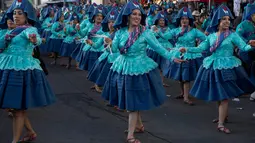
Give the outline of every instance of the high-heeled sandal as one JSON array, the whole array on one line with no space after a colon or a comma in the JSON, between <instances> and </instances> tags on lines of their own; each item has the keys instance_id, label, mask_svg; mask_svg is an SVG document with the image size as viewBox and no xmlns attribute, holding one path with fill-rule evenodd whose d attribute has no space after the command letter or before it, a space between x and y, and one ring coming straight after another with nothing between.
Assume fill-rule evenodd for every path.
<instances>
[{"instance_id":1,"label":"high-heeled sandal","mask_svg":"<svg viewBox=\"0 0 255 143\"><path fill-rule=\"evenodd\" d=\"M224 121L224 123L229 123L228 116L227 116ZM219 119L215 119L211 122L216 123L220 122L219 121Z\"/></svg>"},{"instance_id":2,"label":"high-heeled sandal","mask_svg":"<svg viewBox=\"0 0 255 143\"><path fill-rule=\"evenodd\" d=\"M138 129L137 126L134 132L135 133L144 133L145 131L145 127L143 126L139 127ZM128 133L128 130L125 130L124 133Z\"/></svg>"},{"instance_id":3,"label":"high-heeled sandal","mask_svg":"<svg viewBox=\"0 0 255 143\"><path fill-rule=\"evenodd\" d=\"M98 93L102 93L102 88L96 85L95 88L95 89Z\"/></svg>"},{"instance_id":4,"label":"high-heeled sandal","mask_svg":"<svg viewBox=\"0 0 255 143\"><path fill-rule=\"evenodd\" d=\"M141 143L140 140L139 140L135 138L129 138L131 139L127 139L126 142L129 143Z\"/></svg>"},{"instance_id":5,"label":"high-heeled sandal","mask_svg":"<svg viewBox=\"0 0 255 143\"><path fill-rule=\"evenodd\" d=\"M33 134L24 136L25 137L21 138L23 139L18 142L31 142L36 140L37 136L34 132Z\"/></svg>"},{"instance_id":6,"label":"high-heeled sandal","mask_svg":"<svg viewBox=\"0 0 255 143\"><path fill-rule=\"evenodd\" d=\"M165 87L168 87L171 86L165 83L163 83L164 88Z\"/></svg>"},{"instance_id":7,"label":"high-heeled sandal","mask_svg":"<svg viewBox=\"0 0 255 143\"><path fill-rule=\"evenodd\" d=\"M223 126L219 127L216 128L219 130L217 131L222 132L226 134L230 134L231 132L229 129Z\"/></svg>"},{"instance_id":8,"label":"high-heeled sandal","mask_svg":"<svg viewBox=\"0 0 255 143\"><path fill-rule=\"evenodd\" d=\"M67 67L66 68L69 70L71 67L71 65L69 64L65 66Z\"/></svg>"},{"instance_id":9,"label":"high-heeled sandal","mask_svg":"<svg viewBox=\"0 0 255 143\"><path fill-rule=\"evenodd\" d=\"M184 104L188 104L190 106L194 106L195 105L192 101L188 100L184 100Z\"/></svg>"},{"instance_id":10,"label":"high-heeled sandal","mask_svg":"<svg viewBox=\"0 0 255 143\"><path fill-rule=\"evenodd\" d=\"M183 94L179 94L181 95L175 96L175 99L183 99L184 98Z\"/></svg>"}]
</instances>

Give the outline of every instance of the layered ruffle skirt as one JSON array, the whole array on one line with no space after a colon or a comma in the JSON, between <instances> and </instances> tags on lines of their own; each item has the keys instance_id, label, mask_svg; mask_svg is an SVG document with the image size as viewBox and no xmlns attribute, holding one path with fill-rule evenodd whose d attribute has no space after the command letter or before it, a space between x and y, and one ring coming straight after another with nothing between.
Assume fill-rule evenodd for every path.
<instances>
[{"instance_id":1,"label":"layered ruffle skirt","mask_svg":"<svg viewBox=\"0 0 255 143\"><path fill-rule=\"evenodd\" d=\"M105 83L108 75L110 71L110 69L112 65L112 63L110 63L106 60L108 59L106 57L105 59L101 61L97 60L91 69L88 74L88 80L92 81L93 82L97 85L100 86L104 86Z\"/></svg>"},{"instance_id":2,"label":"layered ruffle skirt","mask_svg":"<svg viewBox=\"0 0 255 143\"><path fill-rule=\"evenodd\" d=\"M193 81L195 80L198 73L198 69L199 69L203 62L203 58L195 58L197 59L188 60L185 62L181 63L177 63L173 61L171 61L171 63L165 65L169 66L163 70L163 74L165 77L180 81Z\"/></svg>"},{"instance_id":3,"label":"layered ruffle skirt","mask_svg":"<svg viewBox=\"0 0 255 143\"><path fill-rule=\"evenodd\" d=\"M25 110L30 108L39 107L43 107L54 103L56 100L55 96L49 84L43 71L35 69L33 70L22 70L18 71L12 70L0 70L0 108L5 109L10 109Z\"/></svg>"},{"instance_id":4,"label":"layered ruffle skirt","mask_svg":"<svg viewBox=\"0 0 255 143\"><path fill-rule=\"evenodd\" d=\"M54 39L50 38L49 40L48 47L49 45L49 50L50 52L54 52L59 53L60 51L63 40L64 39Z\"/></svg>"},{"instance_id":5,"label":"layered ruffle skirt","mask_svg":"<svg viewBox=\"0 0 255 143\"><path fill-rule=\"evenodd\" d=\"M248 94L249 94L255 91L255 85L252 83L247 74L242 66L237 67L230 69L222 69L220 70L216 69L216 70L211 67L207 69L202 66L201 66L198 72L197 77L191 90L190 89L190 94L196 98L208 101L220 101L236 97L241 95Z\"/></svg>"},{"instance_id":6,"label":"layered ruffle skirt","mask_svg":"<svg viewBox=\"0 0 255 143\"><path fill-rule=\"evenodd\" d=\"M79 63L79 68L83 70L90 71L92 68L97 59L99 58L102 53L103 52L99 52L91 51L92 50L85 51L81 50L80 52L81 56L80 54L80 60L78 61Z\"/></svg>"},{"instance_id":7,"label":"layered ruffle skirt","mask_svg":"<svg viewBox=\"0 0 255 143\"><path fill-rule=\"evenodd\" d=\"M159 106L163 104L166 98L165 92L160 75L158 68L156 68L146 73L138 75L124 75L115 71L111 70L110 71L106 80L103 91L102 96L105 100L108 100L111 105L117 106L121 109L131 111L149 110L150 109Z\"/></svg>"},{"instance_id":8,"label":"layered ruffle skirt","mask_svg":"<svg viewBox=\"0 0 255 143\"><path fill-rule=\"evenodd\" d=\"M61 46L60 53L59 52L60 56L67 57L71 57L71 55L77 46L75 42L69 43L67 43L63 42Z\"/></svg>"}]
</instances>

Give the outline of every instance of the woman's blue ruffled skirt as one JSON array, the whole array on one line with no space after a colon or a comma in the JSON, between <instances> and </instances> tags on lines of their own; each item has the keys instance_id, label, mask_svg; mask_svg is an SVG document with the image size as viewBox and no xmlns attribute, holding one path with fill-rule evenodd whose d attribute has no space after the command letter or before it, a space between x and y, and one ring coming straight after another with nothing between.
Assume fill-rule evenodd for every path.
<instances>
[{"instance_id":1,"label":"woman's blue ruffled skirt","mask_svg":"<svg viewBox=\"0 0 255 143\"><path fill-rule=\"evenodd\" d=\"M97 85L100 86L104 86L105 83L111 67L112 65L112 63L108 63L107 58L99 62L99 60L97 60L88 74L88 80L92 81L93 82Z\"/></svg>"},{"instance_id":2,"label":"woman's blue ruffled skirt","mask_svg":"<svg viewBox=\"0 0 255 143\"><path fill-rule=\"evenodd\" d=\"M69 43L67 43L63 42L61 46L60 53L59 52L60 56L67 57L71 57L71 55L76 47L77 46L75 42Z\"/></svg>"},{"instance_id":3,"label":"woman's blue ruffled skirt","mask_svg":"<svg viewBox=\"0 0 255 143\"><path fill-rule=\"evenodd\" d=\"M147 73L145 73L141 75L123 75L120 73L115 72L117 71L110 70L106 81L104 87L103 91L102 96L105 100L108 100L111 105L117 106L121 109L124 109L130 111L148 110L155 107L159 106L163 104L166 98L165 92L160 75L158 68L156 68Z\"/></svg>"},{"instance_id":4,"label":"woman's blue ruffled skirt","mask_svg":"<svg viewBox=\"0 0 255 143\"><path fill-rule=\"evenodd\" d=\"M166 59L158 54L158 53L150 49L147 49L146 52L147 52L147 56L154 60L158 65L158 66L160 70L164 70L166 68L167 60L168 59Z\"/></svg>"},{"instance_id":5,"label":"woman's blue ruffled skirt","mask_svg":"<svg viewBox=\"0 0 255 143\"><path fill-rule=\"evenodd\" d=\"M187 60L187 62L179 63L177 63L173 61L172 60L170 64L166 64L168 67L163 70L163 74L165 77L180 81L193 81L195 80L199 69L202 64L203 60L202 56L201 58L191 59L193 60Z\"/></svg>"},{"instance_id":6,"label":"woman's blue ruffled skirt","mask_svg":"<svg viewBox=\"0 0 255 143\"><path fill-rule=\"evenodd\" d=\"M43 55L44 54L50 51L50 50L49 46L50 48L49 43L49 38L51 35L52 34L51 31L48 31L44 30L42 34L42 38L45 38L46 40L46 42L41 44L40 47L40 51Z\"/></svg>"},{"instance_id":7,"label":"woman's blue ruffled skirt","mask_svg":"<svg viewBox=\"0 0 255 143\"><path fill-rule=\"evenodd\" d=\"M59 53L60 51L63 40L64 39L54 39L50 38L49 40L49 44L48 45L50 50L48 51L52 52L56 52Z\"/></svg>"},{"instance_id":8,"label":"woman's blue ruffled skirt","mask_svg":"<svg viewBox=\"0 0 255 143\"><path fill-rule=\"evenodd\" d=\"M80 61L82 53L82 50L81 50L84 46L86 44L82 43L78 43L80 44L77 44L76 48L74 50L71 55L71 57L77 61L78 63Z\"/></svg>"},{"instance_id":9,"label":"woman's blue ruffled skirt","mask_svg":"<svg viewBox=\"0 0 255 143\"><path fill-rule=\"evenodd\" d=\"M43 71L34 69L36 70L29 70L21 71L23 70L18 71L12 70L0 70L0 108L7 109L9 108L14 109L23 110L36 107L41 107L49 105L55 102L56 100L55 96L49 84Z\"/></svg>"},{"instance_id":10,"label":"woman's blue ruffled skirt","mask_svg":"<svg viewBox=\"0 0 255 143\"><path fill-rule=\"evenodd\" d=\"M242 66L236 67L232 69L230 69L214 70L213 67L206 69L202 66L201 66L198 72L198 75L191 90L190 89L190 94L196 98L208 101L220 101L236 97L241 95L248 94L249 94L255 91L255 86L250 80L247 74Z\"/></svg>"},{"instance_id":11,"label":"woman's blue ruffled skirt","mask_svg":"<svg viewBox=\"0 0 255 143\"><path fill-rule=\"evenodd\" d=\"M80 53L81 51L81 56L79 62L79 68L83 70L90 71L92 68L97 59L99 58L102 53L103 52L98 52L87 50L89 51L82 51L81 49Z\"/></svg>"}]
</instances>

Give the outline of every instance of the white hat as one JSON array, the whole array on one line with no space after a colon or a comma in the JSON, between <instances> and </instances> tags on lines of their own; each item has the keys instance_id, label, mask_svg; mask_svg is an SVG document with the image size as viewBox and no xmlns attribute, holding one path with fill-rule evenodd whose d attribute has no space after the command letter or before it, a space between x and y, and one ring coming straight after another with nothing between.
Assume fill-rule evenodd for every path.
<instances>
[{"instance_id":1,"label":"white hat","mask_svg":"<svg viewBox=\"0 0 255 143\"><path fill-rule=\"evenodd\" d=\"M200 15L199 11L196 11L196 10L192 12L192 15L195 16L200 16Z\"/></svg>"}]
</instances>

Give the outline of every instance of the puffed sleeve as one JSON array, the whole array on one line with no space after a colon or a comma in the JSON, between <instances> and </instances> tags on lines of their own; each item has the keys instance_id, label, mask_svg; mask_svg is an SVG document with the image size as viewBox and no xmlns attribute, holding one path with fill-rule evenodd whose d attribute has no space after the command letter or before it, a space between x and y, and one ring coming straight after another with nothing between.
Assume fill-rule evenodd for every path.
<instances>
[{"instance_id":1,"label":"puffed sleeve","mask_svg":"<svg viewBox=\"0 0 255 143\"><path fill-rule=\"evenodd\" d=\"M163 47L162 46L158 41L151 31L149 30L147 30L141 35L145 37L146 41L150 47L154 50L160 55L166 58L167 59L172 59L176 57L180 57L181 53L177 50L171 50L169 51L167 50Z\"/></svg>"},{"instance_id":2,"label":"puffed sleeve","mask_svg":"<svg viewBox=\"0 0 255 143\"><path fill-rule=\"evenodd\" d=\"M207 40L206 39L206 35L202 32L200 30L196 29L196 38L197 38L201 41Z\"/></svg>"},{"instance_id":3,"label":"puffed sleeve","mask_svg":"<svg viewBox=\"0 0 255 143\"><path fill-rule=\"evenodd\" d=\"M121 35L121 30L119 30L115 33L115 37L113 39L111 47L113 53L114 52L115 53L119 51L119 46L120 40L119 42Z\"/></svg>"},{"instance_id":4,"label":"puffed sleeve","mask_svg":"<svg viewBox=\"0 0 255 143\"><path fill-rule=\"evenodd\" d=\"M58 23L55 23L52 25L51 32L54 36L58 36L58 32L55 31L58 26Z\"/></svg>"},{"instance_id":5,"label":"puffed sleeve","mask_svg":"<svg viewBox=\"0 0 255 143\"><path fill-rule=\"evenodd\" d=\"M37 43L33 45L38 46L42 43L42 38L41 40L39 33L38 35L38 31L37 28L33 27L29 27L31 28L27 28L24 32L26 38L29 39L29 38L31 34L35 34L36 35Z\"/></svg>"},{"instance_id":6,"label":"puffed sleeve","mask_svg":"<svg viewBox=\"0 0 255 143\"><path fill-rule=\"evenodd\" d=\"M234 33L231 34L233 34L232 37L233 35L232 41L240 50L245 51L249 51L253 49L250 45L246 44L246 42L244 42L244 41L238 34Z\"/></svg>"},{"instance_id":7,"label":"puffed sleeve","mask_svg":"<svg viewBox=\"0 0 255 143\"><path fill-rule=\"evenodd\" d=\"M187 52L194 53L200 53L210 48L209 37L207 37L206 40L205 40L201 43L200 43L198 47L185 47L187 50Z\"/></svg>"},{"instance_id":8,"label":"puffed sleeve","mask_svg":"<svg viewBox=\"0 0 255 143\"><path fill-rule=\"evenodd\" d=\"M4 49L6 45L5 40L5 36L1 36L0 39L0 49Z\"/></svg>"}]
</instances>

